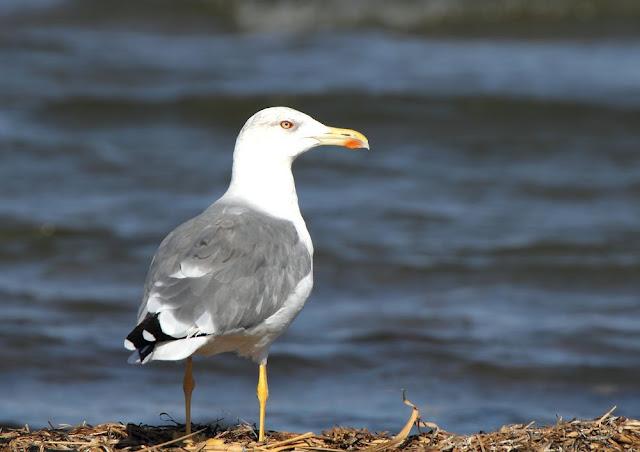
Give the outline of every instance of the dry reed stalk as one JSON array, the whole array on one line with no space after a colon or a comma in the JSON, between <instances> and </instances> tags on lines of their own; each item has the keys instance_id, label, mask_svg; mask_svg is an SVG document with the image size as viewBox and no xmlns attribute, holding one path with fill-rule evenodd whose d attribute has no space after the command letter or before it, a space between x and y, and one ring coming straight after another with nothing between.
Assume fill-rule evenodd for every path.
<instances>
[{"instance_id":1,"label":"dry reed stalk","mask_svg":"<svg viewBox=\"0 0 640 452\"><path fill-rule=\"evenodd\" d=\"M398 434L391 437L385 433L373 433L363 429L336 427L319 434L311 433L299 434L280 432L269 432L267 443L257 443L254 428L245 424L223 429L220 425L199 426L197 431L190 435L183 435L183 426L164 426L158 427L115 423L34 430L28 427L0 429L0 451L30 452L77 451L120 451L137 452L142 451L223 452L242 452L246 451L267 452L302 451L336 452L347 451L381 452L388 450L461 452L556 451L618 451L640 452L640 421L613 415L614 407L597 419L564 421L560 418L554 426L534 427L534 423L505 426L494 432L465 435L458 435L441 430L434 424L421 421L419 409L403 396L403 402L411 408L411 414ZM411 431L416 427L427 427L429 431L411 435Z\"/></svg>"}]
</instances>

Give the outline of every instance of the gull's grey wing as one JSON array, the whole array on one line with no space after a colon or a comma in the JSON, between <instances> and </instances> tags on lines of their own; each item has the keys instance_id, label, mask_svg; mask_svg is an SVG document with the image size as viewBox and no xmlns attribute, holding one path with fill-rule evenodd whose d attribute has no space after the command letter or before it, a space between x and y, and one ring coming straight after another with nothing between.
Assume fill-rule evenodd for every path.
<instances>
[{"instance_id":1,"label":"gull's grey wing","mask_svg":"<svg viewBox=\"0 0 640 452\"><path fill-rule=\"evenodd\" d=\"M146 281L143 302L139 312L139 324L152 316L158 319L162 334L175 338L205 334L221 335L234 330L249 328L258 324L279 310L295 287L311 270L311 257L305 245L301 242L294 225L288 221L275 218L245 206L222 204L214 204L202 214L178 227L164 239L154 257Z\"/></svg>"}]
</instances>

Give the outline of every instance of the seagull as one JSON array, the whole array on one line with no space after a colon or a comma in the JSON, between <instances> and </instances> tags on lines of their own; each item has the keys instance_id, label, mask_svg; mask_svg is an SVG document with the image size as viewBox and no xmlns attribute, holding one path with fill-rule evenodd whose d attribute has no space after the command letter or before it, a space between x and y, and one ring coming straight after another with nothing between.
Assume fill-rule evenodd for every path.
<instances>
[{"instance_id":1,"label":"seagull","mask_svg":"<svg viewBox=\"0 0 640 452\"><path fill-rule=\"evenodd\" d=\"M268 395L267 362L270 346L288 327L303 307L313 287L313 244L300 211L292 169L293 160L311 149L323 145L341 146L351 149L369 149L368 139L356 130L328 127L302 112L286 107L270 107L255 113L242 127L235 144L231 182L225 194L200 214L177 227L162 241L150 264L135 327L124 341L125 348L133 352L128 362L145 364L153 360L185 361L184 385L186 434L191 434L191 398L194 387L192 355L209 356L231 351L258 364L259 441L264 442L264 427Z\"/></svg>"}]
</instances>

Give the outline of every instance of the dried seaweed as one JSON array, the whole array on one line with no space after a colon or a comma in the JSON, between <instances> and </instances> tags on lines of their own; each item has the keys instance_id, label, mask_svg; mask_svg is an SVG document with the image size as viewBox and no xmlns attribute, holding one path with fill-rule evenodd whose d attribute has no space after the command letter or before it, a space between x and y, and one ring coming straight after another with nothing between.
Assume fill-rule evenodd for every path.
<instances>
[{"instance_id":1,"label":"dried seaweed","mask_svg":"<svg viewBox=\"0 0 640 452\"><path fill-rule=\"evenodd\" d=\"M640 451L640 421L613 415L614 408L597 419L587 420L558 421L554 426L534 427L534 423L504 426L496 432L460 435L447 432L421 420L419 410L406 398L403 402L411 408L411 415L399 433L393 436L386 433L376 433L363 429L335 427L320 434L310 432L302 434L279 432L268 432L266 443L258 443L254 427L246 423L228 428L218 425L194 426L194 433L185 436L183 426L151 426L130 424L110 423L93 426L87 425L63 428L50 428L32 431L26 426L22 428L5 428L0 430L0 450L27 452L62 451L147 451L175 451L192 452L215 451L239 452L244 451L269 452L294 451L355 451L380 452L385 450L473 452L548 451ZM409 435L415 427L425 430L417 434Z\"/></svg>"}]
</instances>

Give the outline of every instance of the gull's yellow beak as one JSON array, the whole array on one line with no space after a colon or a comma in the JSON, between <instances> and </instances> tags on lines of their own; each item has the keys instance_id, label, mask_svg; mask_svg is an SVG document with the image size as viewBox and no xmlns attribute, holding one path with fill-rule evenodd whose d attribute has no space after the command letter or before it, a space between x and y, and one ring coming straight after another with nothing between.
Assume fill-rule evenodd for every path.
<instances>
[{"instance_id":1,"label":"gull's yellow beak","mask_svg":"<svg viewBox=\"0 0 640 452\"><path fill-rule=\"evenodd\" d=\"M369 144L367 138L361 133L355 130L339 128L328 127L326 132L320 135L312 137L319 141L319 145L327 145L342 146L353 150L360 149L369 149Z\"/></svg>"}]
</instances>

